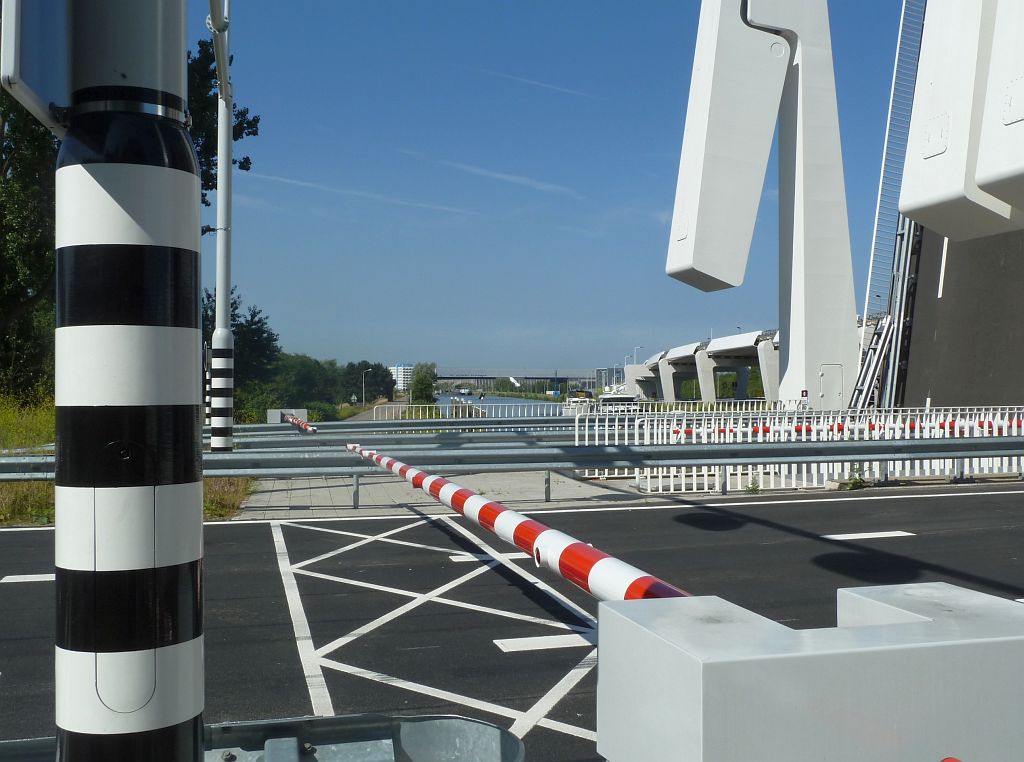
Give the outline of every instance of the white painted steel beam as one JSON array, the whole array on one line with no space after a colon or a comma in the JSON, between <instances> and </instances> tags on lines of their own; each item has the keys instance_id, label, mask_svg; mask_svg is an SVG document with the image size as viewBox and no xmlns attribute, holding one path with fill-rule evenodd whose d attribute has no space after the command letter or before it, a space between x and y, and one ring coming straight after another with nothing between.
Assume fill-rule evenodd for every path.
<instances>
[{"instance_id":1,"label":"white painted steel beam","mask_svg":"<svg viewBox=\"0 0 1024 762\"><path fill-rule=\"evenodd\" d=\"M743 279L791 51L788 42L777 35L748 26L741 17L739 0L705 0L701 7L666 270L669 275L702 290L712 291L739 285Z\"/></svg>"},{"instance_id":2,"label":"white painted steel beam","mask_svg":"<svg viewBox=\"0 0 1024 762\"><path fill-rule=\"evenodd\" d=\"M1017 0L1000 0L996 13L978 157L976 178L979 188L1019 210L1024 210L1024 4Z\"/></svg>"},{"instance_id":3,"label":"white painted steel beam","mask_svg":"<svg viewBox=\"0 0 1024 762\"><path fill-rule=\"evenodd\" d=\"M740 0L707 0L702 4L666 273L707 292L742 283L775 126L779 123L780 259L780 324L787 340L782 345L780 395L784 399L804 399L811 407L842 407L851 395L858 362L853 280L827 3L823 0L748 0L744 20ZM821 379L838 379L838 391ZM843 368L843 373L828 373L826 368Z\"/></svg>"},{"instance_id":4,"label":"white painted steel beam","mask_svg":"<svg viewBox=\"0 0 1024 762\"><path fill-rule=\"evenodd\" d=\"M1001 9L1000 22L1020 21L1020 1L972 0L928 0L900 201L900 211L912 220L957 242L1024 228L1024 212L1011 205L1012 199L1024 200L1024 148L1020 147L1024 116L1024 84L1013 78L1014 63L1024 75L1024 55L1019 50L1024 34L1020 27L999 31L999 55L995 57L997 9ZM978 186L979 174L989 189L1000 191L1002 199Z\"/></svg>"}]
</instances>

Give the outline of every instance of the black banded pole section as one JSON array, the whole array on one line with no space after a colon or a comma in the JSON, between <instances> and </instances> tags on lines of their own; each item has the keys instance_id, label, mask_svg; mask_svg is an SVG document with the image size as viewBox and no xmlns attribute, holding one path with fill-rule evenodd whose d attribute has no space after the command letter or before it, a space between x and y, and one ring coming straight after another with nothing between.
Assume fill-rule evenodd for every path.
<instances>
[{"instance_id":1,"label":"black banded pole section","mask_svg":"<svg viewBox=\"0 0 1024 762\"><path fill-rule=\"evenodd\" d=\"M56 175L57 317L56 342L56 693L58 761L143 760L150 762L197 762L202 759L203 661L202 587L201 340L199 325L199 176L192 143L185 129L185 0L72 0L70 18L73 104L69 130L60 150Z\"/></svg>"},{"instance_id":2,"label":"black banded pole section","mask_svg":"<svg viewBox=\"0 0 1024 762\"><path fill-rule=\"evenodd\" d=\"M203 380L204 386L204 404L205 408L204 417L204 425L210 426L211 422L211 398L210 394L211 384L211 350L204 342L203 353L203 360L204 376Z\"/></svg>"}]
</instances>

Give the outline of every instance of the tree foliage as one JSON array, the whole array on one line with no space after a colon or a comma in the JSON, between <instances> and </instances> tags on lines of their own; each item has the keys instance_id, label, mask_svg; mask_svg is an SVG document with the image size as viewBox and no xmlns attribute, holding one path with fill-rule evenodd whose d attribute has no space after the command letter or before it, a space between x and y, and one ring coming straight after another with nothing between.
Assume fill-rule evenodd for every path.
<instances>
[{"instance_id":1,"label":"tree foliage","mask_svg":"<svg viewBox=\"0 0 1024 762\"><path fill-rule=\"evenodd\" d=\"M411 372L409 392L409 396L411 404L432 404L434 400L434 386L436 379L436 363L417 363Z\"/></svg>"},{"instance_id":2,"label":"tree foliage","mask_svg":"<svg viewBox=\"0 0 1024 762\"><path fill-rule=\"evenodd\" d=\"M0 90L0 390L24 400L35 397L39 391L52 387L53 367L54 201L54 172L57 144L49 130L43 127L6 92Z\"/></svg>"},{"instance_id":3,"label":"tree foliage","mask_svg":"<svg viewBox=\"0 0 1024 762\"><path fill-rule=\"evenodd\" d=\"M0 89L0 392L22 399L52 395L55 261L54 248L54 173L59 144L50 133L8 94ZM197 150L204 204L208 204L205 193L216 186L217 80L211 41L199 40L197 53L188 53L189 109L193 119L191 133ZM248 108L235 108L234 141L258 134L259 115L251 115ZM245 155L234 161L241 171L251 168L251 159ZM258 323L258 316L248 315L249 323Z\"/></svg>"},{"instance_id":4,"label":"tree foliage","mask_svg":"<svg viewBox=\"0 0 1024 762\"><path fill-rule=\"evenodd\" d=\"M216 189L217 169L217 147L218 97L216 63L213 42L208 39L199 39L196 53L187 52L188 72L189 106L192 122L191 131L199 162L203 205L210 206L206 192ZM233 107L233 140L237 142L246 137L259 135L260 115L250 115L248 107ZM252 164L250 156L233 157L232 162L239 170L248 171ZM210 232L211 228L204 228L204 232Z\"/></svg>"},{"instance_id":5,"label":"tree foliage","mask_svg":"<svg viewBox=\"0 0 1024 762\"><path fill-rule=\"evenodd\" d=\"M269 319L257 306L251 305L244 311L241 297L234 286L231 291L230 325L234 340L234 371L235 385L240 386L248 383L269 381L275 375L275 365L281 352L278 334L270 328ZM216 298L208 289L204 289L202 301L201 318L204 343L212 347L212 337L215 325Z\"/></svg>"}]
</instances>

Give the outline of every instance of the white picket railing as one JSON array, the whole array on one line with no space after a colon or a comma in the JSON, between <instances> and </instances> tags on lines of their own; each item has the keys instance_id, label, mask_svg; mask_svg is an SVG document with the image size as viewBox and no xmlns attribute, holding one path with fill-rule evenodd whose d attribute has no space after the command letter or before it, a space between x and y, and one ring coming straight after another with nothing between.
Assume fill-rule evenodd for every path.
<instances>
[{"instance_id":1,"label":"white picket railing","mask_svg":"<svg viewBox=\"0 0 1024 762\"><path fill-rule=\"evenodd\" d=\"M478 417L494 418L542 417L551 416L589 414L641 415L672 412L695 413L746 413L765 412L786 407L787 403L769 403L763 400L724 400L715 402L685 401L671 403L655 401L621 402L603 404L594 400L574 400L565 403L524 400L520 403L490 403L472 398L465 398L454 403L405 405L401 404L380 405L374 408L374 420L380 421ZM798 403L788 403L789 407L796 407Z\"/></svg>"},{"instance_id":2,"label":"white picket railing","mask_svg":"<svg viewBox=\"0 0 1024 762\"><path fill-rule=\"evenodd\" d=\"M977 407L973 408L951 408L821 411L776 409L757 412L682 412L629 416L592 413L577 415L575 441L578 446L691 444L900 439L1019 436L1024 434L1024 407ZM1001 474L1021 474L1022 456L996 458L899 460L852 463L832 462L768 465L754 463L740 466L672 467L590 470L583 475L594 478L635 478L638 489L656 493L690 493L739 491L786 490L824 487L828 481L909 479L927 477L962 478Z\"/></svg>"},{"instance_id":3,"label":"white picket railing","mask_svg":"<svg viewBox=\"0 0 1024 762\"><path fill-rule=\"evenodd\" d=\"M563 404L553 402L493 403L470 401L463 402L438 404L424 404L410 405L398 404L380 405L374 408L374 421L382 421L447 419L452 418L524 418L558 416L563 415Z\"/></svg>"}]
</instances>

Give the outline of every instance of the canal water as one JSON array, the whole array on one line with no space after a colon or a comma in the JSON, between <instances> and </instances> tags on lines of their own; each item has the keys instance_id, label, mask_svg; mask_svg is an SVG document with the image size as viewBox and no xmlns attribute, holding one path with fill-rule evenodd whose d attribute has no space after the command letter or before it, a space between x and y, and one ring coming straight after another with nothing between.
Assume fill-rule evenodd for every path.
<instances>
[{"instance_id":1,"label":"canal water","mask_svg":"<svg viewBox=\"0 0 1024 762\"><path fill-rule=\"evenodd\" d=\"M470 404L486 411L486 417L492 418L507 417L526 417L560 415L562 408L561 403L553 400L549 402L538 400L507 397L485 393L482 400L479 394L463 395L440 394L436 405L443 411L442 416L449 417L453 399L457 403Z\"/></svg>"}]
</instances>

